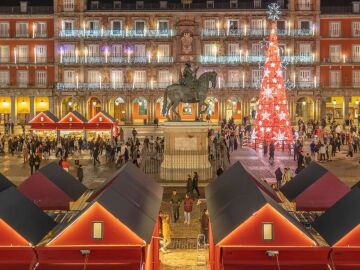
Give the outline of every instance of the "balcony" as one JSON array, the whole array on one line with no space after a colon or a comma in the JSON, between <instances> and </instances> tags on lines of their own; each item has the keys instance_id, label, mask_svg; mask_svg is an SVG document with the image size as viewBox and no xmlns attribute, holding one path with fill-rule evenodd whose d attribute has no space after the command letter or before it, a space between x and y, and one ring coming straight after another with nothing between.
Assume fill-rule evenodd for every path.
<instances>
[{"instance_id":1,"label":"balcony","mask_svg":"<svg viewBox=\"0 0 360 270\"><path fill-rule=\"evenodd\" d=\"M54 10L52 6L28 6L26 12L22 12L20 9L20 6L0 6L0 14L46 14L50 15L53 14Z\"/></svg>"},{"instance_id":2,"label":"balcony","mask_svg":"<svg viewBox=\"0 0 360 270\"><path fill-rule=\"evenodd\" d=\"M266 58L265 56L257 56L249 55L251 56L241 55L236 56L232 55L228 55L226 56L200 56L198 60L201 64L230 64L228 65L235 64L253 64L264 63ZM282 62L286 62L290 64L313 64L314 60L313 56L282 56L281 58Z\"/></svg>"},{"instance_id":3,"label":"balcony","mask_svg":"<svg viewBox=\"0 0 360 270\"><path fill-rule=\"evenodd\" d=\"M347 59L344 55L342 58L339 56L337 57L325 58L323 59L321 64L337 64L341 65L342 64L359 64L360 62L360 57L348 58Z\"/></svg>"},{"instance_id":4,"label":"balcony","mask_svg":"<svg viewBox=\"0 0 360 270\"><path fill-rule=\"evenodd\" d=\"M35 57L16 57L16 59L10 59L10 57L4 57L0 58L0 65L3 64L15 64L19 65L24 64L34 64L39 65L52 64L54 63L54 59L53 58L45 57L44 58L40 57L36 57L36 59L33 58Z\"/></svg>"},{"instance_id":5,"label":"balcony","mask_svg":"<svg viewBox=\"0 0 360 270\"><path fill-rule=\"evenodd\" d=\"M83 56L79 57L72 56L68 57L62 57L60 63L65 65L74 64L102 64L100 65L107 64L162 64L169 64L174 62L173 57L159 57L155 58L143 57L129 56L131 57L113 57L97 56L85 57Z\"/></svg>"},{"instance_id":6,"label":"balcony","mask_svg":"<svg viewBox=\"0 0 360 270\"><path fill-rule=\"evenodd\" d=\"M218 29L203 29L201 33L202 37L262 37L270 35L271 30L267 29L247 29L243 28L245 29L234 29L230 30ZM277 29L277 34L278 36L301 37L307 37L314 36L314 31L310 29Z\"/></svg>"},{"instance_id":7,"label":"balcony","mask_svg":"<svg viewBox=\"0 0 360 270\"><path fill-rule=\"evenodd\" d=\"M353 88L356 89L360 89L360 82L347 82L343 83L339 82L341 83L333 83L331 84L327 83L321 84L321 88L330 89L341 89L345 88L349 89Z\"/></svg>"},{"instance_id":8,"label":"balcony","mask_svg":"<svg viewBox=\"0 0 360 270\"><path fill-rule=\"evenodd\" d=\"M59 33L59 37L64 38L80 38L84 39L105 38L116 39L135 38L133 39L142 38L169 38L175 36L175 31L171 29L167 30L148 30L144 31L134 30L106 30L102 29L100 30L61 30Z\"/></svg>"},{"instance_id":9,"label":"balcony","mask_svg":"<svg viewBox=\"0 0 360 270\"><path fill-rule=\"evenodd\" d=\"M26 88L53 88L53 85L51 84L45 84L47 85L39 84L27 83L17 84L11 84L9 83L7 84L3 83L5 84L0 84L0 89L9 89Z\"/></svg>"},{"instance_id":10,"label":"balcony","mask_svg":"<svg viewBox=\"0 0 360 270\"><path fill-rule=\"evenodd\" d=\"M102 90L107 90L111 91L122 90L128 90L145 89L149 90L158 89L164 89L169 85L172 83L163 83L151 82L139 83L141 82L133 83L122 83L118 82L114 83L103 83L97 82L99 83L58 83L55 85L55 89L61 91L66 91L77 90L81 91Z\"/></svg>"}]
</instances>

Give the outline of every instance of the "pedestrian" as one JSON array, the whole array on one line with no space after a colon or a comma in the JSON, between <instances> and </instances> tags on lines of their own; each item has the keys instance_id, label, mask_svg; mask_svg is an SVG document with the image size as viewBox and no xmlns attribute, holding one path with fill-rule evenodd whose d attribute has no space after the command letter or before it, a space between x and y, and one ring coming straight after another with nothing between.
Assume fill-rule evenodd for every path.
<instances>
[{"instance_id":1,"label":"pedestrian","mask_svg":"<svg viewBox=\"0 0 360 270\"><path fill-rule=\"evenodd\" d=\"M276 181L278 190L279 188L280 190L281 185L282 177L283 179L283 174L279 166L275 171Z\"/></svg>"},{"instance_id":2,"label":"pedestrian","mask_svg":"<svg viewBox=\"0 0 360 270\"><path fill-rule=\"evenodd\" d=\"M178 195L176 190L173 190L172 195L170 201L172 208L173 220L175 224L179 218L179 210L181 202L181 200L179 196Z\"/></svg>"},{"instance_id":3,"label":"pedestrian","mask_svg":"<svg viewBox=\"0 0 360 270\"><path fill-rule=\"evenodd\" d=\"M263 152L264 156L267 156L268 149L268 145L266 140L264 140L263 145Z\"/></svg>"},{"instance_id":4,"label":"pedestrian","mask_svg":"<svg viewBox=\"0 0 360 270\"><path fill-rule=\"evenodd\" d=\"M163 252L167 252L167 247L170 245L171 241L171 234L170 223L170 219L168 214L163 214L159 217L161 217L162 223L162 228L163 244L161 248L159 249Z\"/></svg>"},{"instance_id":5,"label":"pedestrian","mask_svg":"<svg viewBox=\"0 0 360 270\"><path fill-rule=\"evenodd\" d=\"M216 173L218 177L224 172L223 167L221 166L217 169Z\"/></svg>"},{"instance_id":6,"label":"pedestrian","mask_svg":"<svg viewBox=\"0 0 360 270\"><path fill-rule=\"evenodd\" d=\"M285 169L284 167L284 172L282 181L285 183L290 182L293 177L293 173L290 168L286 167Z\"/></svg>"},{"instance_id":7,"label":"pedestrian","mask_svg":"<svg viewBox=\"0 0 360 270\"><path fill-rule=\"evenodd\" d=\"M348 146L348 152L346 156L346 157L350 156L348 157L353 157L353 147L352 143L349 143Z\"/></svg>"},{"instance_id":8,"label":"pedestrian","mask_svg":"<svg viewBox=\"0 0 360 270\"><path fill-rule=\"evenodd\" d=\"M63 158L62 162L61 165L62 163L62 167L65 171L69 172L69 163L66 158Z\"/></svg>"},{"instance_id":9,"label":"pedestrian","mask_svg":"<svg viewBox=\"0 0 360 270\"><path fill-rule=\"evenodd\" d=\"M192 193L195 190L197 194L198 198L200 198L200 194L198 186L199 177L197 173L198 172L194 172L194 175L192 181Z\"/></svg>"},{"instance_id":10,"label":"pedestrian","mask_svg":"<svg viewBox=\"0 0 360 270\"><path fill-rule=\"evenodd\" d=\"M193 182L191 177L189 173L188 175L186 187L186 193L188 194L192 194L193 188Z\"/></svg>"},{"instance_id":11,"label":"pedestrian","mask_svg":"<svg viewBox=\"0 0 360 270\"><path fill-rule=\"evenodd\" d=\"M84 175L83 173L83 169L81 164L78 164L77 171L77 176L80 183L82 183Z\"/></svg>"},{"instance_id":12,"label":"pedestrian","mask_svg":"<svg viewBox=\"0 0 360 270\"><path fill-rule=\"evenodd\" d=\"M31 174L32 175L34 171L35 161L35 157L34 153L31 153L29 159L29 163Z\"/></svg>"},{"instance_id":13,"label":"pedestrian","mask_svg":"<svg viewBox=\"0 0 360 270\"><path fill-rule=\"evenodd\" d=\"M323 160L325 161L326 150L325 145L321 143L319 150L320 157L320 161L324 161Z\"/></svg>"},{"instance_id":14,"label":"pedestrian","mask_svg":"<svg viewBox=\"0 0 360 270\"><path fill-rule=\"evenodd\" d=\"M190 198L190 194L186 194L185 196L184 203L184 224L186 224L190 225L191 215L192 210L193 206L193 201L191 197Z\"/></svg>"},{"instance_id":15,"label":"pedestrian","mask_svg":"<svg viewBox=\"0 0 360 270\"><path fill-rule=\"evenodd\" d=\"M202 214L200 222L201 222L201 232L205 237L205 243L203 244L207 244L208 243L209 227L209 221L208 210L206 209L204 209Z\"/></svg>"},{"instance_id":16,"label":"pedestrian","mask_svg":"<svg viewBox=\"0 0 360 270\"><path fill-rule=\"evenodd\" d=\"M269 161L271 165L274 163L274 158L275 146L273 140L270 144L269 151Z\"/></svg>"},{"instance_id":17,"label":"pedestrian","mask_svg":"<svg viewBox=\"0 0 360 270\"><path fill-rule=\"evenodd\" d=\"M100 151L98 146L96 147L95 148L93 152L93 163L95 167L97 162L100 166L99 156L100 152Z\"/></svg>"},{"instance_id":18,"label":"pedestrian","mask_svg":"<svg viewBox=\"0 0 360 270\"><path fill-rule=\"evenodd\" d=\"M310 163L311 163L312 159L309 153L307 153L304 159L304 162L306 168Z\"/></svg>"},{"instance_id":19,"label":"pedestrian","mask_svg":"<svg viewBox=\"0 0 360 270\"><path fill-rule=\"evenodd\" d=\"M135 128L133 128L132 133L134 143L136 140L137 132Z\"/></svg>"},{"instance_id":20,"label":"pedestrian","mask_svg":"<svg viewBox=\"0 0 360 270\"><path fill-rule=\"evenodd\" d=\"M40 166L41 160L40 156L39 155L35 155L34 163L35 171L38 171Z\"/></svg>"}]
</instances>

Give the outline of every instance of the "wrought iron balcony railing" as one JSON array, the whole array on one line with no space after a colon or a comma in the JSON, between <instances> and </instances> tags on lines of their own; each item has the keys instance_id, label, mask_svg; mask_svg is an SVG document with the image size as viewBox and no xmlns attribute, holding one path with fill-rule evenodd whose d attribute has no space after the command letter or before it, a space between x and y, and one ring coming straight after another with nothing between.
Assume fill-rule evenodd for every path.
<instances>
[{"instance_id":1,"label":"wrought iron balcony railing","mask_svg":"<svg viewBox=\"0 0 360 270\"><path fill-rule=\"evenodd\" d=\"M127 90L146 89L150 90L159 89L165 89L168 85L172 84L170 82L166 83L152 82L148 82L140 83L142 82L130 83L123 83L119 82L105 83L95 82L97 83L58 83L55 85L55 89L62 91L75 90L79 90L83 91L90 90Z\"/></svg>"},{"instance_id":2,"label":"wrought iron balcony railing","mask_svg":"<svg viewBox=\"0 0 360 270\"><path fill-rule=\"evenodd\" d=\"M171 29L165 30L154 29L146 30L108 30L100 29L98 30L61 30L59 33L59 37L66 38L83 38L87 39L96 38L110 38L114 39L135 38L169 38L175 36L175 31Z\"/></svg>"},{"instance_id":3,"label":"wrought iron balcony railing","mask_svg":"<svg viewBox=\"0 0 360 270\"><path fill-rule=\"evenodd\" d=\"M261 63L265 62L266 57L264 56L258 56L248 55L250 56L242 55L237 55L239 56L232 55L229 55L225 56L200 56L198 61L202 64L254 64ZM314 62L314 57L312 56L282 56L281 58L282 62L286 62L290 64L313 64Z\"/></svg>"},{"instance_id":4,"label":"wrought iron balcony railing","mask_svg":"<svg viewBox=\"0 0 360 270\"><path fill-rule=\"evenodd\" d=\"M226 37L224 36L232 37L230 36L239 37L260 37L267 36L271 33L269 29L247 29L243 28L245 29L227 29L229 30L221 29L203 29L202 32L202 36L205 37ZM280 36L289 36L293 37L308 36L314 36L314 30L308 29L278 29L277 31L277 35Z\"/></svg>"},{"instance_id":5,"label":"wrought iron balcony railing","mask_svg":"<svg viewBox=\"0 0 360 270\"><path fill-rule=\"evenodd\" d=\"M138 57L134 56L126 57L113 57L111 56L107 57L103 56L99 56L83 57L85 56L77 57L74 56L68 57L63 56L60 60L60 63L65 65L70 64L169 64L174 62L173 57L156 57L152 58L146 57Z\"/></svg>"},{"instance_id":6,"label":"wrought iron balcony railing","mask_svg":"<svg viewBox=\"0 0 360 270\"><path fill-rule=\"evenodd\" d=\"M41 65L42 64L53 64L53 58L45 57L35 57L37 58L31 57L20 57L12 58L12 59L9 57L0 57L0 64L37 64Z\"/></svg>"}]
</instances>

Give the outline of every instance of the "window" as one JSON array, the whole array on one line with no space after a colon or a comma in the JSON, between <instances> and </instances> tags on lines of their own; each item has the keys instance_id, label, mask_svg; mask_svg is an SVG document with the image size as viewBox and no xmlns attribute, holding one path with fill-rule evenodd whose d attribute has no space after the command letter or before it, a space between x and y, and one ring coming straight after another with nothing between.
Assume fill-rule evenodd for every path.
<instances>
[{"instance_id":1,"label":"window","mask_svg":"<svg viewBox=\"0 0 360 270\"><path fill-rule=\"evenodd\" d=\"M88 56L91 57L98 57L100 54L100 48L98 44L90 44L88 47Z\"/></svg>"},{"instance_id":2,"label":"window","mask_svg":"<svg viewBox=\"0 0 360 270\"><path fill-rule=\"evenodd\" d=\"M312 54L311 47L311 43L300 43L299 46L299 55L302 56L311 56Z\"/></svg>"},{"instance_id":3,"label":"window","mask_svg":"<svg viewBox=\"0 0 360 270\"><path fill-rule=\"evenodd\" d=\"M0 46L0 63L8 63L10 61L9 46Z\"/></svg>"},{"instance_id":4,"label":"window","mask_svg":"<svg viewBox=\"0 0 360 270\"><path fill-rule=\"evenodd\" d=\"M232 8L238 8L238 0L230 0L230 8L234 9Z\"/></svg>"},{"instance_id":5,"label":"window","mask_svg":"<svg viewBox=\"0 0 360 270\"><path fill-rule=\"evenodd\" d=\"M74 0L63 0L63 10L66 11L74 11L75 6L74 4Z\"/></svg>"},{"instance_id":6,"label":"window","mask_svg":"<svg viewBox=\"0 0 360 270\"><path fill-rule=\"evenodd\" d=\"M215 44L213 44L207 43L209 44L204 44L204 55L207 56L216 56L217 52L217 48Z\"/></svg>"},{"instance_id":7,"label":"window","mask_svg":"<svg viewBox=\"0 0 360 270\"><path fill-rule=\"evenodd\" d=\"M92 222L92 238L95 240L102 240L104 236L104 229L103 227L104 223L102 222Z\"/></svg>"},{"instance_id":8,"label":"window","mask_svg":"<svg viewBox=\"0 0 360 270\"><path fill-rule=\"evenodd\" d=\"M137 57L141 57L139 58L146 57L146 45L144 44L135 44L134 49L134 56Z\"/></svg>"},{"instance_id":9,"label":"window","mask_svg":"<svg viewBox=\"0 0 360 270\"><path fill-rule=\"evenodd\" d=\"M360 35L360 21L356 22L352 22L352 35L355 37L359 37Z\"/></svg>"},{"instance_id":10,"label":"window","mask_svg":"<svg viewBox=\"0 0 360 270\"><path fill-rule=\"evenodd\" d=\"M36 85L39 86L46 86L47 82L47 75L46 71L36 71Z\"/></svg>"},{"instance_id":11,"label":"window","mask_svg":"<svg viewBox=\"0 0 360 270\"><path fill-rule=\"evenodd\" d=\"M114 9L121 9L121 1L114 1Z\"/></svg>"},{"instance_id":12,"label":"window","mask_svg":"<svg viewBox=\"0 0 360 270\"><path fill-rule=\"evenodd\" d=\"M43 22L39 22L35 23L35 37L47 37L47 23Z\"/></svg>"},{"instance_id":13,"label":"window","mask_svg":"<svg viewBox=\"0 0 360 270\"><path fill-rule=\"evenodd\" d=\"M228 21L227 27L228 29L227 31L229 35L233 34L237 34L238 32L239 26L239 22L238 20L231 19L229 20Z\"/></svg>"},{"instance_id":14,"label":"window","mask_svg":"<svg viewBox=\"0 0 360 270\"><path fill-rule=\"evenodd\" d=\"M299 3L299 10L311 10L311 0L300 0Z\"/></svg>"},{"instance_id":15,"label":"window","mask_svg":"<svg viewBox=\"0 0 360 270\"><path fill-rule=\"evenodd\" d=\"M169 30L169 21L167 20L159 20L158 23L158 30L160 33L161 34L167 34Z\"/></svg>"},{"instance_id":16,"label":"window","mask_svg":"<svg viewBox=\"0 0 360 270\"><path fill-rule=\"evenodd\" d=\"M70 83L75 83L75 71L73 70L64 70L63 77L63 82L65 83L72 84Z\"/></svg>"},{"instance_id":17,"label":"window","mask_svg":"<svg viewBox=\"0 0 360 270\"><path fill-rule=\"evenodd\" d=\"M214 8L215 4L214 6L214 0L207 0L206 3L207 8L209 9L210 8Z\"/></svg>"},{"instance_id":18,"label":"window","mask_svg":"<svg viewBox=\"0 0 360 270\"><path fill-rule=\"evenodd\" d=\"M330 62L340 62L341 58L341 45L331 45L329 46L330 58Z\"/></svg>"},{"instance_id":19,"label":"window","mask_svg":"<svg viewBox=\"0 0 360 270\"><path fill-rule=\"evenodd\" d=\"M1 22L0 25L0 37L9 37L9 23L5 22Z\"/></svg>"},{"instance_id":20,"label":"window","mask_svg":"<svg viewBox=\"0 0 360 270\"><path fill-rule=\"evenodd\" d=\"M353 12L356 13L360 13L360 2L352 2L353 6Z\"/></svg>"},{"instance_id":21,"label":"window","mask_svg":"<svg viewBox=\"0 0 360 270\"><path fill-rule=\"evenodd\" d=\"M334 87L335 88L340 86L341 80L341 72L338 70L331 70L330 73L330 87Z\"/></svg>"},{"instance_id":22,"label":"window","mask_svg":"<svg viewBox=\"0 0 360 270\"><path fill-rule=\"evenodd\" d=\"M96 87L98 87L100 82L100 72L97 70L88 70L88 78L87 76L89 86Z\"/></svg>"},{"instance_id":23,"label":"window","mask_svg":"<svg viewBox=\"0 0 360 270\"><path fill-rule=\"evenodd\" d=\"M111 79L112 87L115 88L122 86L123 82L123 71L121 70L117 70L113 69L115 70L111 70Z\"/></svg>"},{"instance_id":24,"label":"window","mask_svg":"<svg viewBox=\"0 0 360 270\"><path fill-rule=\"evenodd\" d=\"M65 44L61 47L63 48L63 57L66 58L71 58L76 56L75 53L75 45L73 44Z\"/></svg>"},{"instance_id":25,"label":"window","mask_svg":"<svg viewBox=\"0 0 360 270\"><path fill-rule=\"evenodd\" d=\"M303 32L310 33L311 27L311 21L306 20L303 20L299 21L299 27Z\"/></svg>"},{"instance_id":26,"label":"window","mask_svg":"<svg viewBox=\"0 0 360 270\"><path fill-rule=\"evenodd\" d=\"M114 57L122 57L122 45L120 44L113 44L111 48L111 56Z\"/></svg>"},{"instance_id":27,"label":"window","mask_svg":"<svg viewBox=\"0 0 360 270\"><path fill-rule=\"evenodd\" d=\"M252 55L255 56L260 56L262 55L262 51L261 46L259 43L253 43L252 46Z\"/></svg>"},{"instance_id":28,"label":"window","mask_svg":"<svg viewBox=\"0 0 360 270\"><path fill-rule=\"evenodd\" d=\"M168 1L160 1L160 8L162 9L166 9L167 7L167 5Z\"/></svg>"},{"instance_id":29,"label":"window","mask_svg":"<svg viewBox=\"0 0 360 270\"><path fill-rule=\"evenodd\" d=\"M10 76L9 71L0 70L0 85L1 87L8 86L9 86L10 82Z\"/></svg>"},{"instance_id":30,"label":"window","mask_svg":"<svg viewBox=\"0 0 360 270\"><path fill-rule=\"evenodd\" d=\"M352 48L352 57L354 62L360 62L360 45L353 45Z\"/></svg>"},{"instance_id":31,"label":"window","mask_svg":"<svg viewBox=\"0 0 360 270\"><path fill-rule=\"evenodd\" d=\"M216 30L216 20L212 19L210 20L205 20L204 23L204 29L209 30Z\"/></svg>"},{"instance_id":32,"label":"window","mask_svg":"<svg viewBox=\"0 0 360 270\"><path fill-rule=\"evenodd\" d=\"M262 226L262 236L263 240L268 241L269 241L273 240L274 236L272 235L274 234L273 229L273 224L271 223L263 223Z\"/></svg>"},{"instance_id":33,"label":"window","mask_svg":"<svg viewBox=\"0 0 360 270\"><path fill-rule=\"evenodd\" d=\"M99 1L91 1L91 9L98 9L99 7Z\"/></svg>"},{"instance_id":34,"label":"window","mask_svg":"<svg viewBox=\"0 0 360 270\"><path fill-rule=\"evenodd\" d=\"M74 21L70 20L65 20L64 19L63 24L62 26L63 30L67 31L71 31L75 28L73 27L74 25Z\"/></svg>"},{"instance_id":35,"label":"window","mask_svg":"<svg viewBox=\"0 0 360 270\"><path fill-rule=\"evenodd\" d=\"M16 23L16 37L28 37L28 23L20 22L18 23Z\"/></svg>"},{"instance_id":36,"label":"window","mask_svg":"<svg viewBox=\"0 0 360 270\"><path fill-rule=\"evenodd\" d=\"M162 88L166 87L171 83L170 76L170 71L168 70L160 70L158 73L158 79L159 87Z\"/></svg>"},{"instance_id":37,"label":"window","mask_svg":"<svg viewBox=\"0 0 360 270\"><path fill-rule=\"evenodd\" d=\"M145 31L145 22L143 21L135 21L135 33L138 35L143 35Z\"/></svg>"},{"instance_id":38,"label":"window","mask_svg":"<svg viewBox=\"0 0 360 270\"><path fill-rule=\"evenodd\" d=\"M256 9L261 8L261 0L254 0L254 8L258 8Z\"/></svg>"},{"instance_id":39,"label":"window","mask_svg":"<svg viewBox=\"0 0 360 270\"><path fill-rule=\"evenodd\" d=\"M20 12L25 13L27 12L28 4L28 2L26 1L20 1Z\"/></svg>"},{"instance_id":40,"label":"window","mask_svg":"<svg viewBox=\"0 0 360 270\"><path fill-rule=\"evenodd\" d=\"M230 43L228 46L228 55L231 56L239 56L240 49L239 48L239 44L237 43Z\"/></svg>"},{"instance_id":41,"label":"window","mask_svg":"<svg viewBox=\"0 0 360 270\"><path fill-rule=\"evenodd\" d=\"M253 70L252 71L252 87L257 87L255 88L259 87L260 83L262 79L262 71L257 69Z\"/></svg>"},{"instance_id":42,"label":"window","mask_svg":"<svg viewBox=\"0 0 360 270\"><path fill-rule=\"evenodd\" d=\"M329 36L332 37L340 37L341 31L341 23L339 22L330 22L329 25Z\"/></svg>"},{"instance_id":43,"label":"window","mask_svg":"<svg viewBox=\"0 0 360 270\"><path fill-rule=\"evenodd\" d=\"M46 45L39 45L35 46L36 59L36 63L46 63L47 53L46 54L47 50L47 49Z\"/></svg>"},{"instance_id":44,"label":"window","mask_svg":"<svg viewBox=\"0 0 360 270\"><path fill-rule=\"evenodd\" d=\"M158 57L160 61L163 60L167 61L166 60L170 57L170 48L169 44L159 44L158 47Z\"/></svg>"},{"instance_id":45,"label":"window","mask_svg":"<svg viewBox=\"0 0 360 270\"><path fill-rule=\"evenodd\" d=\"M262 35L263 33L263 20L261 19L255 19L251 20L251 33L255 35Z\"/></svg>"},{"instance_id":46,"label":"window","mask_svg":"<svg viewBox=\"0 0 360 270\"><path fill-rule=\"evenodd\" d=\"M286 27L286 22L283 20L279 20L275 23L277 23L277 31L280 35L281 34L285 33Z\"/></svg>"},{"instance_id":47,"label":"window","mask_svg":"<svg viewBox=\"0 0 360 270\"><path fill-rule=\"evenodd\" d=\"M134 73L134 82L135 86L136 84L140 85L146 83L146 71L140 70L141 71L137 70Z\"/></svg>"},{"instance_id":48,"label":"window","mask_svg":"<svg viewBox=\"0 0 360 270\"><path fill-rule=\"evenodd\" d=\"M240 74L239 70L229 70L228 75L228 81L229 87L237 87L240 80Z\"/></svg>"},{"instance_id":49,"label":"window","mask_svg":"<svg viewBox=\"0 0 360 270\"><path fill-rule=\"evenodd\" d=\"M19 70L17 72L17 83L19 87L27 87L28 83L28 71L20 70Z\"/></svg>"},{"instance_id":50,"label":"window","mask_svg":"<svg viewBox=\"0 0 360 270\"><path fill-rule=\"evenodd\" d=\"M360 87L360 70L353 70L352 78L353 82L353 87Z\"/></svg>"},{"instance_id":51,"label":"window","mask_svg":"<svg viewBox=\"0 0 360 270\"><path fill-rule=\"evenodd\" d=\"M113 34L120 34L122 29L122 21L118 20L113 20L115 21L111 21L111 29Z\"/></svg>"},{"instance_id":52,"label":"window","mask_svg":"<svg viewBox=\"0 0 360 270\"><path fill-rule=\"evenodd\" d=\"M311 79L311 70L307 69L300 69L299 74L299 86L303 88L313 87L313 83Z\"/></svg>"},{"instance_id":53,"label":"window","mask_svg":"<svg viewBox=\"0 0 360 270\"><path fill-rule=\"evenodd\" d=\"M136 1L136 9L143 9L144 7L144 1Z\"/></svg>"},{"instance_id":54,"label":"window","mask_svg":"<svg viewBox=\"0 0 360 270\"><path fill-rule=\"evenodd\" d=\"M17 58L19 63L27 63L28 61L28 46L24 45L20 45L16 47L17 55L18 53Z\"/></svg>"},{"instance_id":55,"label":"window","mask_svg":"<svg viewBox=\"0 0 360 270\"><path fill-rule=\"evenodd\" d=\"M88 21L88 29L91 31L99 30L100 29L99 25L99 21L95 20L90 20L92 21Z\"/></svg>"}]
</instances>

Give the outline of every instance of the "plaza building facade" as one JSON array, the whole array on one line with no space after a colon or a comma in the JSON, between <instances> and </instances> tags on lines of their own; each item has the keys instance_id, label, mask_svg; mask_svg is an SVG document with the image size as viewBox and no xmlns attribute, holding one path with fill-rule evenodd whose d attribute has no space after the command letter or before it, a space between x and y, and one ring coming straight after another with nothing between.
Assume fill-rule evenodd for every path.
<instances>
[{"instance_id":1,"label":"plaza building facade","mask_svg":"<svg viewBox=\"0 0 360 270\"><path fill-rule=\"evenodd\" d=\"M52 7L31 5L27 2L22 2L18 6L0 5L0 124L6 123L25 124L37 113L53 107L52 102L54 75L53 11Z\"/></svg>"},{"instance_id":2,"label":"plaza building facade","mask_svg":"<svg viewBox=\"0 0 360 270\"><path fill-rule=\"evenodd\" d=\"M0 63L0 69L13 69L9 86L5 85L0 96L5 101L0 106L0 113L19 123L18 109L25 103L16 104L16 96L29 97L29 117L41 109L32 98L38 92L43 105L60 118L71 110L76 110L89 119L102 109L118 119L121 124L151 123L154 119L165 120L161 113L164 91L168 85L177 82L186 63L190 62L199 75L207 71L216 71L218 75L216 88L211 88L208 97L209 108L208 113L213 122L233 117L237 122L247 116L251 119L255 118L258 92L262 76L261 64L266 60L261 42L268 37L271 26L267 18L267 5L274 1L254 0L243 1L235 0L171 0L166 1L92 0L49 0L53 14L39 15L32 12L21 13L18 7L5 7L21 14L16 15L17 20L27 17L36 19L49 18L47 42L54 45L47 50L47 65L41 64L48 71L46 87L38 87L34 81L24 88L18 87L15 73L23 67L16 63ZM289 108L293 123L300 119L304 120L325 118L333 105L333 97L343 97L343 84L337 88L328 87L326 64L323 60L326 53L323 34L326 17L334 18L321 12L320 0L278 0L282 13L277 23L281 57L286 63L285 77L290 87L288 92ZM199 109L197 105L184 103L179 108L182 119L194 120ZM32 35L31 25L25 41L35 45L38 39ZM39 62L25 64L29 72L40 68ZM351 8L351 16L343 15L347 20L356 21L359 15ZM15 36L0 39L10 43L24 42ZM11 14L3 15L0 20L7 22L11 20ZM10 59L13 49L10 45L9 51ZM36 2L28 0L28 6ZM338 107L341 99L335 99ZM48 63L51 56L55 62ZM9 93L16 93L12 99ZM347 113L342 112L343 120ZM28 51L35 53L31 47ZM353 92L359 91L352 87Z\"/></svg>"}]
</instances>

